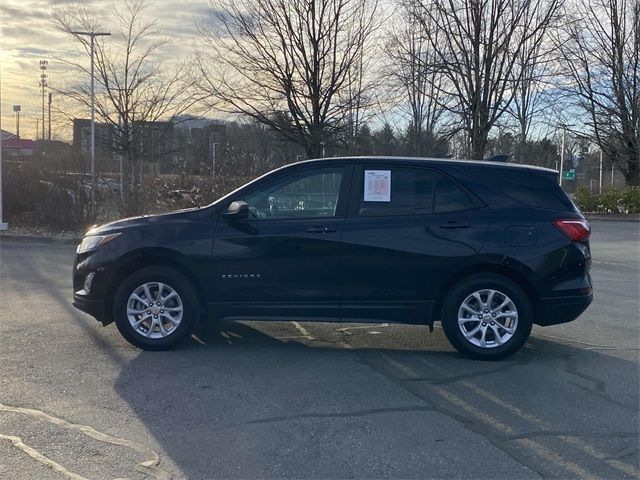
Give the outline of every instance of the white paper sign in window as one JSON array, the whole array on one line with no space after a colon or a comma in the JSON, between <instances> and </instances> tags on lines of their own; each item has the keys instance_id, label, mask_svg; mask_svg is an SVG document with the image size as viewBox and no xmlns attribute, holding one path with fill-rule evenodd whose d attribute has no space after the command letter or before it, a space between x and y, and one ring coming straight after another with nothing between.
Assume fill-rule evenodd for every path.
<instances>
[{"instance_id":1,"label":"white paper sign in window","mask_svg":"<svg viewBox=\"0 0 640 480\"><path fill-rule=\"evenodd\" d=\"M364 175L364 202L391 202L391 170L365 170Z\"/></svg>"}]
</instances>

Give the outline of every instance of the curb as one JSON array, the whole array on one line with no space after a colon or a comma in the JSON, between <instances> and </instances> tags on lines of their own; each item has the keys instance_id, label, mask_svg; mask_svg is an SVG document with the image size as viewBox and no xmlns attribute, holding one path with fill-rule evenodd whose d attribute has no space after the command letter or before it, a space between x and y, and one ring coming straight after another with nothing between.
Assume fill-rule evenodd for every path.
<instances>
[{"instance_id":1,"label":"curb","mask_svg":"<svg viewBox=\"0 0 640 480\"><path fill-rule=\"evenodd\" d=\"M76 245L81 242L82 239L78 237L50 236L40 235L32 235L10 234L2 233L0 236L0 241L12 241L16 242L39 243L46 243L61 244Z\"/></svg>"},{"instance_id":2,"label":"curb","mask_svg":"<svg viewBox=\"0 0 640 480\"><path fill-rule=\"evenodd\" d=\"M615 222L621 222L640 223L640 216L627 216L621 217L601 215L590 215L586 215L587 220L591 221L596 220L594 221Z\"/></svg>"}]
</instances>

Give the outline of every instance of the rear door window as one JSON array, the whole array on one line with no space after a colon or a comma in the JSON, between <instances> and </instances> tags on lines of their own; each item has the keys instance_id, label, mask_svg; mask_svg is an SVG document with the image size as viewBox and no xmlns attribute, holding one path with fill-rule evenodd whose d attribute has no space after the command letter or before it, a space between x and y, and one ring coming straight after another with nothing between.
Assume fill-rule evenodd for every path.
<instances>
[{"instance_id":1,"label":"rear door window","mask_svg":"<svg viewBox=\"0 0 640 480\"><path fill-rule=\"evenodd\" d=\"M472 209L477 206L476 202L467 195L464 190L448 177L437 171L429 168L397 167L383 167L364 167L356 178L359 195L357 199L357 205L354 213L359 216L389 216L418 215L454 212Z\"/></svg>"}]
</instances>

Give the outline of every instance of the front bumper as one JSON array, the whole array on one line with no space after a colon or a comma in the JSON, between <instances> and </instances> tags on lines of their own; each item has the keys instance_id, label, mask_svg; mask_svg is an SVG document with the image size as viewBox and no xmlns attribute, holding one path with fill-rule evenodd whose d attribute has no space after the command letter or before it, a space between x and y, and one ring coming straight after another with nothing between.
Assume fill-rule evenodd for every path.
<instances>
[{"instance_id":1,"label":"front bumper","mask_svg":"<svg viewBox=\"0 0 640 480\"><path fill-rule=\"evenodd\" d=\"M593 294L590 290L589 292L581 295L562 296L558 297L542 298L541 297L535 323L542 326L546 326L564 323L572 321L579 317L588 307L593 302Z\"/></svg>"},{"instance_id":2,"label":"front bumper","mask_svg":"<svg viewBox=\"0 0 640 480\"><path fill-rule=\"evenodd\" d=\"M84 290L74 292L72 305L76 308L94 317L104 325L111 323L113 321L107 311L104 300L92 298L84 294Z\"/></svg>"}]
</instances>

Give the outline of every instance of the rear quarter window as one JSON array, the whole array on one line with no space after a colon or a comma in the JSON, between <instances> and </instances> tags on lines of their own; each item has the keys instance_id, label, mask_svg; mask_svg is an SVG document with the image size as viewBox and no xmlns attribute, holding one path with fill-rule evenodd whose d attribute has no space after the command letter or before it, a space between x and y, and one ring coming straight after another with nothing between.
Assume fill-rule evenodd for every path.
<instances>
[{"instance_id":1,"label":"rear quarter window","mask_svg":"<svg viewBox=\"0 0 640 480\"><path fill-rule=\"evenodd\" d=\"M518 202L530 206L543 209L564 211L568 210L575 211L575 206L556 181L555 175L524 170L488 169L478 173L481 180Z\"/></svg>"}]
</instances>

